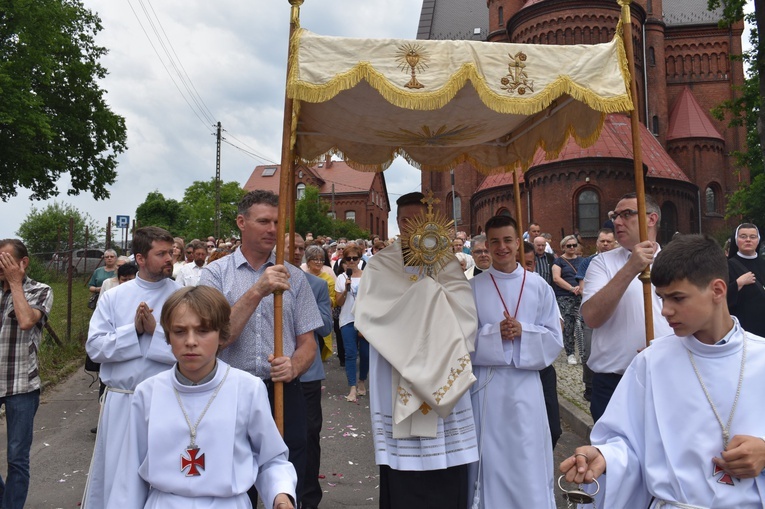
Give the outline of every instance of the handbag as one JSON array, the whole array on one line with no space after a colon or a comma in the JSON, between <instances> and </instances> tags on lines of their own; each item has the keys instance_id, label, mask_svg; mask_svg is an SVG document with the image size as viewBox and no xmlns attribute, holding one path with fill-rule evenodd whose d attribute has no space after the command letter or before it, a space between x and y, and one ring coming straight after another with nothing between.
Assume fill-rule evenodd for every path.
<instances>
[{"instance_id":1,"label":"handbag","mask_svg":"<svg viewBox=\"0 0 765 509\"><path fill-rule=\"evenodd\" d=\"M96 292L92 294L91 295L87 304L87 307L92 310L95 310L97 305L98 297L99 299L100 292Z\"/></svg>"}]
</instances>

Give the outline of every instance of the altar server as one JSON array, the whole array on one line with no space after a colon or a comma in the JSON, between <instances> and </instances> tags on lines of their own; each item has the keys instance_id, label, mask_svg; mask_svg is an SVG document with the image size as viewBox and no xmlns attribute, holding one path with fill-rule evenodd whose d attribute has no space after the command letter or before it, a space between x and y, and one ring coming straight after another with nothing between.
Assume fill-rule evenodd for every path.
<instances>
[{"instance_id":1,"label":"altar server","mask_svg":"<svg viewBox=\"0 0 765 509\"><path fill-rule=\"evenodd\" d=\"M474 508L554 508L552 443L539 370L548 366L558 357L563 345L560 316L552 288L537 274L526 270L516 260L519 243L516 220L507 216L493 216L487 223L485 229L493 266L471 280L479 324L475 352L471 355L477 381L471 390L474 415L478 431L480 460L470 467L470 488Z\"/></svg>"},{"instance_id":2,"label":"altar server","mask_svg":"<svg viewBox=\"0 0 765 509\"><path fill-rule=\"evenodd\" d=\"M762 388L765 384L765 340L742 329L737 320L730 316L726 300L728 268L724 254L714 239L699 235L686 235L673 240L657 256L652 268L651 280L663 302L662 313L675 333L656 340L633 360L617 388L602 418L596 423L591 435L592 446L577 447L575 454L562 462L559 468L570 482L591 482L607 470L607 486L601 508L761 508L765 503L765 479L762 473L765 461L765 407L762 403Z\"/></svg>"},{"instance_id":3,"label":"altar server","mask_svg":"<svg viewBox=\"0 0 765 509\"><path fill-rule=\"evenodd\" d=\"M103 294L90 322L86 350L92 360L101 363L100 378L106 386L98 426L98 432L82 505L83 509L101 509L105 507L113 484L119 451L127 429L127 421L134 389L143 380L170 368L175 361L162 329L157 324L164 301L180 286L170 278L173 269L172 254L174 239L168 232L161 228L149 226L137 229L133 238L133 247L139 270L136 278Z\"/></svg>"},{"instance_id":4,"label":"altar server","mask_svg":"<svg viewBox=\"0 0 765 509\"><path fill-rule=\"evenodd\" d=\"M120 456L118 475L107 506L116 509L145 508L170 509L194 507L217 508L252 508L247 492L254 483L267 509L293 509L297 477L293 466L288 460L288 450L272 419L266 388L261 380L216 358L222 343L228 339L230 332L230 306L224 296L213 287L200 286L181 289L168 299L162 311L161 324L177 362L174 368L146 380L137 387L130 411L129 431Z\"/></svg>"}]
</instances>

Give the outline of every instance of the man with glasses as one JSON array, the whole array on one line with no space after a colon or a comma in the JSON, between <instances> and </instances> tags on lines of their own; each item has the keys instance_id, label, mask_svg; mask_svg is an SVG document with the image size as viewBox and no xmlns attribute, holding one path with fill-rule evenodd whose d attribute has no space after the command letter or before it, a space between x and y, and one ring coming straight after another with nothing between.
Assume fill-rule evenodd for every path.
<instances>
[{"instance_id":1,"label":"man with glasses","mask_svg":"<svg viewBox=\"0 0 765 509\"><path fill-rule=\"evenodd\" d=\"M584 289L584 281L587 270L592 260L601 253L607 252L617 247L613 229L609 228L602 228L598 233L596 244L596 253L583 259L579 265L576 277L581 294ZM590 353L592 336L593 329L583 322L582 362L583 368L583 374L582 378L585 388L583 396L585 400L590 401L592 390L592 371L587 365Z\"/></svg>"},{"instance_id":2,"label":"man with glasses","mask_svg":"<svg viewBox=\"0 0 765 509\"><path fill-rule=\"evenodd\" d=\"M738 226L732 240L728 257L729 273L729 281L727 299L731 314L737 317L742 327L747 331L765 337L765 262L759 254L759 249L761 238L757 226L751 223L744 223Z\"/></svg>"},{"instance_id":3,"label":"man with glasses","mask_svg":"<svg viewBox=\"0 0 765 509\"><path fill-rule=\"evenodd\" d=\"M465 275L469 281L475 276L488 269L491 265L491 257L487 245L487 239L485 235L478 235L473 238L471 242L471 254L475 263L472 267L468 268L465 272Z\"/></svg>"},{"instance_id":4,"label":"man with glasses","mask_svg":"<svg viewBox=\"0 0 765 509\"><path fill-rule=\"evenodd\" d=\"M540 235L532 240L534 248L535 264L535 272L541 276L551 287L552 285L552 271L551 269L555 259L554 255L547 252L548 244L546 238Z\"/></svg>"},{"instance_id":5,"label":"man with glasses","mask_svg":"<svg viewBox=\"0 0 765 509\"><path fill-rule=\"evenodd\" d=\"M629 193L621 198L610 216L620 247L601 254L592 260L586 272L581 313L586 324L593 329L591 348L587 365L593 370L590 406L592 417L596 421L601 417L625 370L640 349L645 347L646 338L642 283L637 277L653 260L660 248L656 242L657 232L660 220L660 207L650 195L645 196L647 220L648 240L640 242L638 220L637 201L635 193ZM654 336L658 338L673 332L661 314L662 306L652 287L651 293L653 312Z\"/></svg>"}]
</instances>

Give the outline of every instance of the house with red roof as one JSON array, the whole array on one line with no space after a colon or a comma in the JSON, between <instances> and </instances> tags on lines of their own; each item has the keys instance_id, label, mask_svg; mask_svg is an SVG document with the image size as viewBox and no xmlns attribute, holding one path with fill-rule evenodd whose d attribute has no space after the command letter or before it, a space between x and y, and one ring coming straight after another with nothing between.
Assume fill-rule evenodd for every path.
<instances>
[{"instance_id":1,"label":"house with red roof","mask_svg":"<svg viewBox=\"0 0 765 509\"><path fill-rule=\"evenodd\" d=\"M741 54L742 22L727 28L719 27L720 11L707 11L707 0L637 0L631 3L638 92L636 113L639 117L646 191L656 199L662 210L659 241L666 244L674 233L716 233L730 230L733 226L723 218L728 195L750 180L747 168L735 168L732 152L745 150L746 133L744 127L728 128L725 121L713 120L709 110L736 95L735 86L744 84L744 74L741 62L730 60L730 55ZM555 160L547 160L541 149L527 172L521 178L522 225L535 222L554 237L553 245L565 235L579 233L593 245L597 232L622 194L635 191L629 116L622 114L608 115L597 143L583 150L571 139ZM461 0L424 0L417 34L419 39L470 39L501 43L552 44L560 45L604 43L612 40L620 15L619 3L578 0L491 0L472 2ZM458 212L458 229L477 235L490 216L501 213L515 215L512 174L484 176L466 163L455 169L454 195L449 174L422 172L422 188L439 196L444 213L451 217L454 209Z\"/></svg>"},{"instance_id":2,"label":"house with red roof","mask_svg":"<svg viewBox=\"0 0 765 509\"><path fill-rule=\"evenodd\" d=\"M298 200L302 198L307 185L311 185L319 188L320 198L330 206L329 214L334 218L353 221L372 235L386 240L388 236L388 218L390 207L384 173L364 172L355 170L342 161L334 161L328 158L323 162L312 166L300 165L295 168L295 195ZM279 195L280 165L263 165L256 167L243 187L248 191L259 189L269 190ZM316 236L327 232L311 232Z\"/></svg>"}]
</instances>

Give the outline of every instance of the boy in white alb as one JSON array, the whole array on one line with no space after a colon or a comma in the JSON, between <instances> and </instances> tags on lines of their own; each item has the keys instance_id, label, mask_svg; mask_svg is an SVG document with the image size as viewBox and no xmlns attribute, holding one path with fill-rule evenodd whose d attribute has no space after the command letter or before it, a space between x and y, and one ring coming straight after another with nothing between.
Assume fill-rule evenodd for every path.
<instances>
[{"instance_id":1,"label":"boy in white alb","mask_svg":"<svg viewBox=\"0 0 765 509\"><path fill-rule=\"evenodd\" d=\"M662 313L675 333L656 340L633 360L617 388L604 415L595 425L591 434L591 445L578 448L575 454L562 462L559 468L570 482L591 482L607 470L607 484L601 508L657 508L662 507L731 509L762 508L765 503L765 439L765 407L762 403L762 388L765 384L765 339L746 332L729 313L726 300L728 271L726 260L720 247L713 238L697 235L676 237L656 258L652 269L651 280L663 302Z\"/></svg>"},{"instance_id":2,"label":"boy in white alb","mask_svg":"<svg viewBox=\"0 0 765 509\"><path fill-rule=\"evenodd\" d=\"M130 413L129 428L119 459L118 473L107 507L114 509L138 508L177 509L199 507L221 509L252 508L247 491L254 483L267 508L294 509L296 478L294 467L287 459L288 450L273 421L265 386L261 380L216 358L220 345L228 339L230 332L230 306L224 296L213 287L199 286L180 289L168 299L162 311L161 324L177 361L174 368L144 381L136 389Z\"/></svg>"},{"instance_id":3,"label":"boy in white alb","mask_svg":"<svg viewBox=\"0 0 765 509\"><path fill-rule=\"evenodd\" d=\"M494 216L487 222L485 230L492 259L492 267L471 280L479 324L475 352L471 355L477 381L471 390L474 415L478 431L480 458L479 463L470 466L469 487L474 508L517 508L554 509L552 444L539 370L551 364L560 353L563 343L559 310L551 287L537 274L526 270L516 260L519 242L515 220L507 216Z\"/></svg>"}]
</instances>

